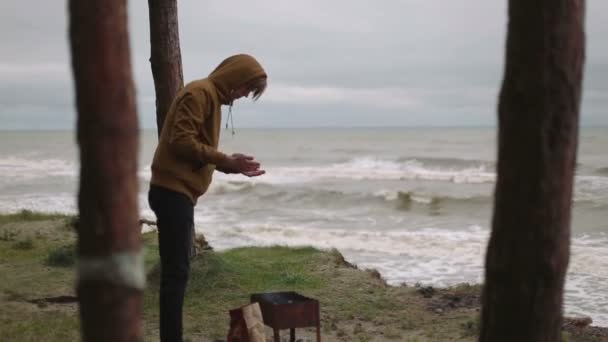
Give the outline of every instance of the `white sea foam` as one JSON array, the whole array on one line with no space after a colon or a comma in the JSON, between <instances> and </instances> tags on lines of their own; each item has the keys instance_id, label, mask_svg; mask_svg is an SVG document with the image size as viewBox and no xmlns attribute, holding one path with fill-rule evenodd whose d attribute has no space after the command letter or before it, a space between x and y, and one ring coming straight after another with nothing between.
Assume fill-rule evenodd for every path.
<instances>
[{"instance_id":1,"label":"white sea foam","mask_svg":"<svg viewBox=\"0 0 608 342\"><path fill-rule=\"evenodd\" d=\"M428 167L416 160L410 160L399 162L395 160L381 159L373 157L354 158L347 162L313 166L283 167L266 167L267 174L252 181L257 182L273 184L314 182L323 179L368 180L418 180L443 181L457 183L489 183L495 181L495 174L487 171L484 165L472 168L456 169L445 169ZM221 180L231 180L240 179L238 175L231 175L215 174L215 178Z\"/></svg>"},{"instance_id":2,"label":"white sea foam","mask_svg":"<svg viewBox=\"0 0 608 342\"><path fill-rule=\"evenodd\" d=\"M411 192L405 192L397 190L382 189L371 194L375 197L379 197L387 201L395 201L399 199L413 201L411 202L428 205L438 204L445 201L460 202L467 202L490 203L492 199L491 194L483 195L446 196L442 196L423 193Z\"/></svg>"},{"instance_id":3,"label":"white sea foam","mask_svg":"<svg viewBox=\"0 0 608 342\"><path fill-rule=\"evenodd\" d=\"M608 177L602 176L576 176L575 187L575 200L580 201L593 201L601 198L604 200L608 200Z\"/></svg>"},{"instance_id":4,"label":"white sea foam","mask_svg":"<svg viewBox=\"0 0 608 342\"><path fill-rule=\"evenodd\" d=\"M54 212L70 214L75 214L77 211L75 194L69 193L55 193L51 194L27 194L20 196L0 196L0 212L5 213L10 213L19 211L24 209L41 212Z\"/></svg>"},{"instance_id":5,"label":"white sea foam","mask_svg":"<svg viewBox=\"0 0 608 342\"><path fill-rule=\"evenodd\" d=\"M0 213L13 213L24 209L39 212L72 214L76 215L78 211L77 196L75 193L63 192L64 193L40 194L27 194L19 197L11 196L0 196ZM139 213L142 218L150 219L154 220L154 215L147 203L147 193L141 192L138 197L139 206L140 208Z\"/></svg>"},{"instance_id":6,"label":"white sea foam","mask_svg":"<svg viewBox=\"0 0 608 342\"><path fill-rule=\"evenodd\" d=\"M282 167L270 166L266 168L267 174L259 178L245 179L241 176L215 173L212 188L217 187L219 192L225 192L238 191L255 183L272 184L299 183L309 183L325 179L350 180L415 180L449 182L459 184L468 184L491 183L495 182L496 174L487 170L483 163L476 167L455 168L429 166L415 159L400 160L382 159L369 156L350 160L346 162L313 166ZM3 180L8 183L34 180L49 177L63 177L76 178L79 172L77 163L58 159L31 159L15 156L8 156L0 159L0 172L3 176ZM608 194L608 177L582 175L575 178L575 200L593 200L600 194ZM150 165L142 165L138 171L138 177L143 181L149 181L151 176Z\"/></svg>"},{"instance_id":7,"label":"white sea foam","mask_svg":"<svg viewBox=\"0 0 608 342\"><path fill-rule=\"evenodd\" d=\"M419 180L444 181L458 183L482 183L493 182L495 178L494 174L485 170L485 166L480 166L476 168L454 169L444 169L427 167L423 164L415 160L409 160L401 162L379 159L371 157L357 158L345 163L332 164L328 166L301 168L280 168L274 171L282 178L286 178L287 175L291 175L295 180L303 179L336 178L342 178L356 180Z\"/></svg>"},{"instance_id":8,"label":"white sea foam","mask_svg":"<svg viewBox=\"0 0 608 342\"><path fill-rule=\"evenodd\" d=\"M64 160L54 159L29 159L13 156L10 156L0 159L0 172L5 180L20 181L46 177L51 176L57 176L76 177L78 172L76 164Z\"/></svg>"},{"instance_id":9,"label":"white sea foam","mask_svg":"<svg viewBox=\"0 0 608 342\"><path fill-rule=\"evenodd\" d=\"M348 162L314 166L282 167L266 167L267 174L261 177L245 181L252 183L283 184L288 183L307 183L314 182L324 179L363 180L415 180L449 182L459 184L469 184L492 183L496 181L496 173L487 170L486 166L482 164L476 167L458 168L434 167L428 166L414 159L401 161L386 159L380 159L372 157L354 158ZM599 192L608 193L608 177L598 176L575 176L576 200L594 199ZM227 175L216 173L214 177L219 182L244 181L240 176L236 175Z\"/></svg>"},{"instance_id":10,"label":"white sea foam","mask_svg":"<svg viewBox=\"0 0 608 342\"><path fill-rule=\"evenodd\" d=\"M321 182L331 182L330 175L335 175L333 180L342 181L341 177L347 177L346 181L356 181L364 178L357 179L351 174L339 174L326 168L297 168L291 169L283 168L272 170L266 175L257 179L249 179L233 175L215 174L214 180L209 189L209 193L221 195L252 191L263 188L268 193L281 193L285 191L284 185L298 185L313 184ZM437 203L452 202L485 204L492 203L492 193L490 188L479 190L474 190L470 193L459 193L441 194L436 187L429 191L417 191L403 190L395 187L376 190L356 190L340 191L345 196L368 196L383 199L387 201L394 201L405 197L412 202L427 205ZM592 207L605 208L608 204L608 177L588 177L582 176L576 178L573 200ZM312 192L316 192L320 195L326 195L331 191L334 195L336 191L324 186L322 187L308 187L308 195L313 196ZM401 173L400 178L395 176L391 179L385 173L382 179L370 179L371 181L405 179ZM259 187L259 185L277 186L273 189ZM487 179L495 176L485 175ZM370 191L368 193L356 191ZM449 176L443 179L448 181ZM359 177L365 177L359 173Z\"/></svg>"}]
</instances>

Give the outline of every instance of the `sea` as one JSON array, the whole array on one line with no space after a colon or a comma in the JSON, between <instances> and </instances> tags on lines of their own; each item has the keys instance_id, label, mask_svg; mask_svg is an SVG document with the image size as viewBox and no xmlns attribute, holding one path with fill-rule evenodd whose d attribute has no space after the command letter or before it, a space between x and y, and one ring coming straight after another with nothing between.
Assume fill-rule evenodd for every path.
<instances>
[{"instance_id":1,"label":"sea","mask_svg":"<svg viewBox=\"0 0 608 342\"><path fill-rule=\"evenodd\" d=\"M216 251L242 246L313 246L324 249L336 248L351 262L362 268L375 268L392 285L452 286L462 283L479 283L483 281L484 257L489 236L496 172L496 128L338 128L266 129L240 128L234 133L223 131L219 148L226 153L243 153L255 156L267 173L255 178L217 173L209 190L199 201L195 210L196 230L204 235ZM583 128L580 133L577 169L573 202L571 253L565 292L565 314L591 316L595 325L608 327L608 154L608 128ZM74 131L1 131L0 137L0 212L6 213L26 209L48 212L77 213L76 201L79 167L76 139ZM140 217L155 219L146 202L151 161L157 141L155 130L141 131L139 162Z\"/></svg>"}]
</instances>

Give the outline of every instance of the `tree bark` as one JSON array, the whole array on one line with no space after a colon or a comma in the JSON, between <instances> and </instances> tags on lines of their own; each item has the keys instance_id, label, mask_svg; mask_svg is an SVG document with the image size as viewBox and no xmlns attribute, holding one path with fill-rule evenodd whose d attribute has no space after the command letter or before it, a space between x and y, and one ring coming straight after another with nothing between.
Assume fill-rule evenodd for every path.
<instances>
[{"instance_id":1,"label":"tree bark","mask_svg":"<svg viewBox=\"0 0 608 342\"><path fill-rule=\"evenodd\" d=\"M486 270L483 297L480 341L560 341L564 282L569 259L572 190L578 137L578 125L584 57L584 0L510 0L505 74L500 95L497 176L492 231L486 257Z\"/></svg>"},{"instance_id":2,"label":"tree bark","mask_svg":"<svg viewBox=\"0 0 608 342\"><path fill-rule=\"evenodd\" d=\"M137 193L138 189L137 174L138 128L133 81L131 72L126 0L81 1L69 0L69 9L71 54L78 116L77 139L80 150L80 181L78 199L80 220L78 226L78 279L77 288L83 341L142 341L142 289L132 286L116 273L116 255L137 255L140 249L140 236ZM127 270L136 273L144 270L133 267Z\"/></svg>"},{"instance_id":3,"label":"tree bark","mask_svg":"<svg viewBox=\"0 0 608 342\"><path fill-rule=\"evenodd\" d=\"M150 60L152 72L154 80L156 97L156 110L157 130L159 137L163 125L166 114L176 94L183 86L183 74L180 47L178 21L177 0L148 0L149 8L151 55Z\"/></svg>"},{"instance_id":4,"label":"tree bark","mask_svg":"<svg viewBox=\"0 0 608 342\"><path fill-rule=\"evenodd\" d=\"M154 81L156 97L156 111L157 133L159 137L163 126L165 117L173 100L178 91L184 86L179 36L177 0L148 0L149 8L151 54L150 61ZM197 254L193 239L190 253L193 258ZM194 226L192 226L192 237L196 236Z\"/></svg>"}]
</instances>

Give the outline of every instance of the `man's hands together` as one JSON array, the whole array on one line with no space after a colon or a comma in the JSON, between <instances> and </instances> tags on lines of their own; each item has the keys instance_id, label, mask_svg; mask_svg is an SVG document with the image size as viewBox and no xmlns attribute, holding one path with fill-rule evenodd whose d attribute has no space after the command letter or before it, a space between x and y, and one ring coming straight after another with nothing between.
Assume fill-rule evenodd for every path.
<instances>
[{"instance_id":1,"label":"man's hands together","mask_svg":"<svg viewBox=\"0 0 608 342\"><path fill-rule=\"evenodd\" d=\"M226 173L230 173L234 174L239 173L249 177L254 177L259 176L265 174L265 170L260 170L260 163L256 161L254 157L239 153L235 153L216 165L216 170Z\"/></svg>"}]
</instances>

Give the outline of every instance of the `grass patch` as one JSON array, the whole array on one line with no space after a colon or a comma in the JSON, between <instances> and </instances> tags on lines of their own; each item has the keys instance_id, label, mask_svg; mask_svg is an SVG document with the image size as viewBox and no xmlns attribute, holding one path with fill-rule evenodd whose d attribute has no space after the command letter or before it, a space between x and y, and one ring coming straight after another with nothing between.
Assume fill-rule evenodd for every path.
<instances>
[{"instance_id":1,"label":"grass patch","mask_svg":"<svg viewBox=\"0 0 608 342\"><path fill-rule=\"evenodd\" d=\"M19 250L30 250L34 248L34 242L32 238L26 238L26 239L18 241L13 244L13 248Z\"/></svg>"},{"instance_id":2,"label":"grass patch","mask_svg":"<svg viewBox=\"0 0 608 342\"><path fill-rule=\"evenodd\" d=\"M323 287L323 277L310 271L321 257L326 256L324 252L311 248L303 248L291 249L283 247L272 247L268 248L241 248L218 253L211 251L205 251L197 256L192 263L184 310L184 319L185 329L193 333L192 340L225 338L228 327L228 310L249 303L251 293L278 291L298 291L304 294ZM158 317L158 268L153 268L148 277L149 284L144 299L145 320L152 326L156 326ZM158 339L156 335L146 335L146 340Z\"/></svg>"},{"instance_id":3,"label":"grass patch","mask_svg":"<svg viewBox=\"0 0 608 342\"><path fill-rule=\"evenodd\" d=\"M18 235L18 234L16 231L8 229L1 231L0 234L0 241L7 242L15 241Z\"/></svg>"},{"instance_id":4,"label":"grass patch","mask_svg":"<svg viewBox=\"0 0 608 342\"><path fill-rule=\"evenodd\" d=\"M24 222L39 221L52 220L72 218L74 216L60 213L49 213L37 212L29 210L22 210L16 213L0 214L0 223L17 222Z\"/></svg>"},{"instance_id":5,"label":"grass patch","mask_svg":"<svg viewBox=\"0 0 608 342\"><path fill-rule=\"evenodd\" d=\"M0 327L2 330L2 341L36 341L55 342L76 341L80 340L79 325L78 317L76 313L51 310L27 311L12 302L5 310L10 310L10 318L7 312L0 312Z\"/></svg>"},{"instance_id":6,"label":"grass patch","mask_svg":"<svg viewBox=\"0 0 608 342\"><path fill-rule=\"evenodd\" d=\"M74 246L72 244L68 245L65 245L51 250L48 254L45 260L45 265L49 266L58 267L70 267L75 264L76 254Z\"/></svg>"},{"instance_id":7,"label":"grass patch","mask_svg":"<svg viewBox=\"0 0 608 342\"><path fill-rule=\"evenodd\" d=\"M461 326L463 330L462 337L475 337L480 335L481 329L480 317L478 316L477 316L472 319L468 320L465 322L461 323Z\"/></svg>"}]
</instances>

